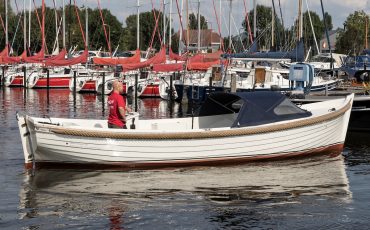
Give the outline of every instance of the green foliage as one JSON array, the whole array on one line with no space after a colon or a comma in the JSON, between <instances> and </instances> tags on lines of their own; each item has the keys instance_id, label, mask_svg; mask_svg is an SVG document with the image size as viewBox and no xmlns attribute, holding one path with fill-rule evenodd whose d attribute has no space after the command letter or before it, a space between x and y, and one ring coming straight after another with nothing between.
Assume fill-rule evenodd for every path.
<instances>
[{"instance_id":1,"label":"green foliage","mask_svg":"<svg viewBox=\"0 0 370 230\"><path fill-rule=\"evenodd\" d=\"M94 50L102 48L102 50L108 50L108 44L104 34L103 24L98 9L88 9L89 21L88 19L89 39L89 49ZM66 8L66 42L67 48L73 46L77 45L77 49L84 49L84 42L82 38L81 31L76 14L75 7L67 5ZM16 55L22 53L24 49L23 44L23 13L14 14L9 6L9 27L8 31L9 37L9 42L11 45L14 38L14 42L12 47ZM122 24L118 21L116 17L111 14L109 10L103 9L102 12L106 24L107 36L109 36L109 29L112 43L112 52L118 44L122 48L124 43L121 38L123 31ZM52 53L56 37L55 12L53 8L45 7L45 34L47 53ZM37 8L38 18L35 9L31 14L31 39L29 47L31 52L36 52L40 50L41 46L41 28L40 24L42 20L41 8ZM85 9L78 9L83 31L85 33ZM3 49L5 45L5 38L3 29L0 29L0 49ZM62 28L60 28L58 36L59 46L62 49ZM62 13L62 9L57 9L58 17L58 27L60 23ZM0 3L0 12L3 12L3 5ZM28 24L27 26L27 43L28 41ZM20 22L18 28L17 27L18 21ZM5 19L5 14L1 16Z\"/></svg>"},{"instance_id":2,"label":"green foliage","mask_svg":"<svg viewBox=\"0 0 370 230\"><path fill-rule=\"evenodd\" d=\"M198 20L197 15L196 15L193 13L192 12L189 16L189 29L192 30L197 30L198 28ZM207 21L203 15L200 15L200 28L203 29L201 30L208 29Z\"/></svg>"},{"instance_id":3,"label":"green foliage","mask_svg":"<svg viewBox=\"0 0 370 230\"><path fill-rule=\"evenodd\" d=\"M305 44L305 50L308 50L310 46L311 47L312 47L313 52L317 52L315 48L315 42L312 29L310 23L309 14L310 14L312 21L314 31L317 41L318 45L320 40L323 36L325 32L325 27L323 22L317 13L310 11L311 12L306 11L303 15L303 36ZM333 26L328 24L328 28L332 27ZM332 18L329 14L327 18Z\"/></svg>"},{"instance_id":4,"label":"green foliage","mask_svg":"<svg viewBox=\"0 0 370 230\"><path fill-rule=\"evenodd\" d=\"M140 13L140 49L143 50L148 48L152 40L152 35L155 29L156 21L154 15L155 13L157 20L158 18L158 23L154 38L152 47L159 50L161 46L161 41L163 42L163 13L157 10L152 11ZM125 47L125 49L132 50L136 50L136 30L137 26L136 17L136 13L135 15L131 15L126 18L126 27L124 30L123 38ZM166 43L168 43L168 40L170 28L167 25L166 30ZM166 16L166 23L169 20Z\"/></svg>"},{"instance_id":5,"label":"green foliage","mask_svg":"<svg viewBox=\"0 0 370 230\"><path fill-rule=\"evenodd\" d=\"M340 31L337 39L336 48L339 52L347 54L358 54L364 49L365 45L365 26L366 20L370 20L364 11L356 11L349 15L344 23L344 30ZM368 30L369 33L369 27Z\"/></svg>"},{"instance_id":6,"label":"green foliage","mask_svg":"<svg viewBox=\"0 0 370 230\"><path fill-rule=\"evenodd\" d=\"M270 7L265 6L261 5L257 5L257 22L256 29L257 37L261 36L263 34L258 43L259 47L266 49L270 48L271 44L271 32L272 12L272 8ZM283 35L282 35L284 30L280 20L276 15L276 12L275 14L275 41L279 44L276 46L282 46L283 44ZM253 26L254 22L253 15L253 11L252 9L249 13L249 20L251 28L253 34ZM248 32L248 28L245 20L243 20L242 24L247 34Z\"/></svg>"}]
</instances>

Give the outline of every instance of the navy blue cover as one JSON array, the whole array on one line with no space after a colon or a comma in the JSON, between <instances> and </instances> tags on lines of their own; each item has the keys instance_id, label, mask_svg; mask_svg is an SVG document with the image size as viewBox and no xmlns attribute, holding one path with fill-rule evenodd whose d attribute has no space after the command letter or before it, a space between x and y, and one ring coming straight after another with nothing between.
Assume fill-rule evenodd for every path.
<instances>
[{"instance_id":1,"label":"navy blue cover","mask_svg":"<svg viewBox=\"0 0 370 230\"><path fill-rule=\"evenodd\" d=\"M238 116L235 120L231 127L242 127L259 125L282 121L285 120L295 119L312 116L311 113L298 107L282 94L277 92L267 91L261 92L249 92L227 93L214 93L210 95L200 109L199 116L207 116L236 113L240 112ZM240 109L238 105L241 105Z\"/></svg>"}]
</instances>

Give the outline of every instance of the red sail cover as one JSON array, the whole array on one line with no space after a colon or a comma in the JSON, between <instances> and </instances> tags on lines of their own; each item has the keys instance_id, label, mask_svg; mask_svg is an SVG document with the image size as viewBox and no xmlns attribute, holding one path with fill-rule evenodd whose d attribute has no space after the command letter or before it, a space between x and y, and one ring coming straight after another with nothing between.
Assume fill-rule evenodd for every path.
<instances>
[{"instance_id":1,"label":"red sail cover","mask_svg":"<svg viewBox=\"0 0 370 230\"><path fill-rule=\"evenodd\" d=\"M173 63L171 64L157 64L153 65L153 71L158 72L171 72L182 71L184 68L184 63Z\"/></svg>"},{"instance_id":2,"label":"red sail cover","mask_svg":"<svg viewBox=\"0 0 370 230\"><path fill-rule=\"evenodd\" d=\"M27 52L25 49L21 55L16 57L12 57L6 56L2 57L4 63L19 63L27 57Z\"/></svg>"},{"instance_id":3,"label":"red sail cover","mask_svg":"<svg viewBox=\"0 0 370 230\"><path fill-rule=\"evenodd\" d=\"M169 56L170 60L180 61L184 61L187 60L187 54L189 53L185 53L182 55L181 56L173 52L171 48L169 51Z\"/></svg>"},{"instance_id":4,"label":"red sail cover","mask_svg":"<svg viewBox=\"0 0 370 230\"><path fill-rule=\"evenodd\" d=\"M126 58L103 58L97 57L93 58L93 60L94 64L103 65L122 65L131 64L140 63L140 56L141 58L140 50L136 50L134 56Z\"/></svg>"},{"instance_id":5,"label":"red sail cover","mask_svg":"<svg viewBox=\"0 0 370 230\"><path fill-rule=\"evenodd\" d=\"M146 61L138 63L130 64L123 65L123 70L124 72L138 69L148 67L151 65L164 63L166 60L166 51L164 47L162 47L160 51L154 56Z\"/></svg>"},{"instance_id":6,"label":"red sail cover","mask_svg":"<svg viewBox=\"0 0 370 230\"><path fill-rule=\"evenodd\" d=\"M82 63L86 63L88 58L88 51L86 48L83 53L79 56L74 58L59 60L46 60L45 63L46 66L67 66L74 65Z\"/></svg>"},{"instance_id":7,"label":"red sail cover","mask_svg":"<svg viewBox=\"0 0 370 230\"><path fill-rule=\"evenodd\" d=\"M64 60L65 58L65 56L67 53L66 49L63 49L59 52L60 53L54 56L52 56L48 58L47 57L47 61L56 60Z\"/></svg>"},{"instance_id":8,"label":"red sail cover","mask_svg":"<svg viewBox=\"0 0 370 230\"><path fill-rule=\"evenodd\" d=\"M6 62L4 62L3 57L8 56L8 47L6 44L6 46L0 53L0 64L6 64Z\"/></svg>"},{"instance_id":9,"label":"red sail cover","mask_svg":"<svg viewBox=\"0 0 370 230\"><path fill-rule=\"evenodd\" d=\"M39 63L43 62L45 58L44 55L44 48L41 48L41 49L37 54L33 56L27 57L24 59L24 62L29 63Z\"/></svg>"},{"instance_id":10,"label":"red sail cover","mask_svg":"<svg viewBox=\"0 0 370 230\"><path fill-rule=\"evenodd\" d=\"M220 60L215 60L217 61L207 62L189 62L187 66L187 69L190 70L205 71L209 68L214 65L220 64Z\"/></svg>"},{"instance_id":11,"label":"red sail cover","mask_svg":"<svg viewBox=\"0 0 370 230\"><path fill-rule=\"evenodd\" d=\"M189 62L212 62L220 59L220 57L223 53L220 49L219 51L212 53L201 53L197 54L190 58L189 57Z\"/></svg>"}]
</instances>

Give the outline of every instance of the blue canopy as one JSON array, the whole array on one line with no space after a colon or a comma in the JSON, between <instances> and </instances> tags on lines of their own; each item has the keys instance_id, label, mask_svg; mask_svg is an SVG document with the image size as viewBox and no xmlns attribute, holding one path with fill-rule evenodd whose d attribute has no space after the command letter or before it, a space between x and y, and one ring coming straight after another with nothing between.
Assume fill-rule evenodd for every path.
<instances>
[{"instance_id":1,"label":"blue canopy","mask_svg":"<svg viewBox=\"0 0 370 230\"><path fill-rule=\"evenodd\" d=\"M223 54L222 57L225 58L239 58L260 59L290 59L297 62L303 62L304 60L304 47L303 40L299 41L295 49L285 52L249 52L243 53L227 54Z\"/></svg>"},{"instance_id":2,"label":"blue canopy","mask_svg":"<svg viewBox=\"0 0 370 230\"><path fill-rule=\"evenodd\" d=\"M199 116L206 116L239 113L231 127L242 127L260 125L276 122L307 117L312 116L311 112L302 109L290 101L287 97L280 93L269 91L265 91L261 92L249 92L227 93L214 93L208 96L208 97L200 109Z\"/></svg>"}]
</instances>

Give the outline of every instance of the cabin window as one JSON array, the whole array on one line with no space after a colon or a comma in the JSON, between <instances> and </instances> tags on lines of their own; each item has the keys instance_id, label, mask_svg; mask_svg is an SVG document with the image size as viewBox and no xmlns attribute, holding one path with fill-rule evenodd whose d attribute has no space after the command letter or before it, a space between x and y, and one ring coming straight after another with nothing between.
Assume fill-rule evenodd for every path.
<instances>
[{"instance_id":1,"label":"cabin window","mask_svg":"<svg viewBox=\"0 0 370 230\"><path fill-rule=\"evenodd\" d=\"M285 99L285 100L281 102L278 106L274 108L274 112L275 114L280 116L296 114L305 113L305 111L291 104L291 103L289 100Z\"/></svg>"},{"instance_id":2,"label":"cabin window","mask_svg":"<svg viewBox=\"0 0 370 230\"><path fill-rule=\"evenodd\" d=\"M234 112L235 113L239 113L239 112L243 105L243 99L242 101L241 99L231 104L231 107Z\"/></svg>"}]
</instances>

